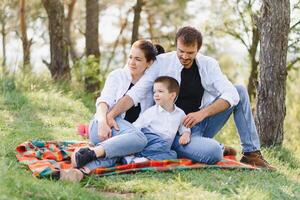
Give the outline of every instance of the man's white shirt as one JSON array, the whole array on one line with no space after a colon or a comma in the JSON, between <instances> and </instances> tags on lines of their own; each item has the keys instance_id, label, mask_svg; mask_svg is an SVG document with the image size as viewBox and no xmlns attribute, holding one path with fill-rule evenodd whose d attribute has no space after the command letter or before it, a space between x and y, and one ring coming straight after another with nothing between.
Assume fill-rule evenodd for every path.
<instances>
[{"instance_id":1,"label":"man's white shirt","mask_svg":"<svg viewBox=\"0 0 300 200\"><path fill-rule=\"evenodd\" d=\"M196 61L201 79L201 82L204 89L204 93L202 98L201 105L199 109L207 106L218 98L224 99L229 103L231 107L237 105L239 101L239 96L237 91L233 85L221 71L218 62L214 59L210 57L198 53L196 57ZM135 104L145 98L146 98L147 94L152 91L153 84L155 79L160 76L169 76L175 78L180 84L181 80L181 71L183 67L178 58L176 51L158 55L156 60L149 69L147 69L144 75L127 93L128 96L132 98L132 99Z\"/></svg>"},{"instance_id":2,"label":"man's white shirt","mask_svg":"<svg viewBox=\"0 0 300 200\"><path fill-rule=\"evenodd\" d=\"M173 112L169 112L165 110L160 106L158 105L154 105L146 110L145 112L141 114L137 120L133 123L134 126L140 130L144 128L148 130L149 132L154 133L161 136L164 139L171 145L174 139L177 132L179 132L180 136L183 132L191 132L189 128L185 127L182 123L185 116L185 114L183 110L174 105L174 110Z\"/></svg>"}]
</instances>

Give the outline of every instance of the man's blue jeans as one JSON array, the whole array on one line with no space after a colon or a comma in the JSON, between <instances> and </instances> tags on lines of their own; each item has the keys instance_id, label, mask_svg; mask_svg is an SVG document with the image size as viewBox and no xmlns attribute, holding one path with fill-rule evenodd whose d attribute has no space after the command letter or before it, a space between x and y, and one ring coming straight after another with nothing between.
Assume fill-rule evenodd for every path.
<instances>
[{"instance_id":1,"label":"man's blue jeans","mask_svg":"<svg viewBox=\"0 0 300 200\"><path fill-rule=\"evenodd\" d=\"M99 167L110 167L114 166L118 159L121 157L139 152L143 150L147 143L147 138L142 132L137 129L130 123L120 117L118 117L115 119L120 129L119 131L112 129L112 137L104 141L100 141L98 134L98 121L95 119L92 120L89 127L89 134L90 142L96 145L101 145L104 149L106 154L106 158L99 158L96 160L89 163L85 166L92 170Z\"/></svg>"},{"instance_id":2,"label":"man's blue jeans","mask_svg":"<svg viewBox=\"0 0 300 200\"><path fill-rule=\"evenodd\" d=\"M238 92L240 97L240 101L237 105L230 108L223 112L217 114L213 116L207 118L201 122L197 124L191 129L192 133L191 141L188 145L183 146L179 144L179 136L176 136L173 144L172 149L176 151L179 158L182 157L188 158L198 162L202 162L212 164L221 160L223 156L223 146L216 141L212 139L224 125L227 121L233 112L236 127L239 134L243 152L250 152L255 151L260 149L260 143L253 117L251 110L250 102L247 90L242 86L235 86Z\"/></svg>"}]
</instances>

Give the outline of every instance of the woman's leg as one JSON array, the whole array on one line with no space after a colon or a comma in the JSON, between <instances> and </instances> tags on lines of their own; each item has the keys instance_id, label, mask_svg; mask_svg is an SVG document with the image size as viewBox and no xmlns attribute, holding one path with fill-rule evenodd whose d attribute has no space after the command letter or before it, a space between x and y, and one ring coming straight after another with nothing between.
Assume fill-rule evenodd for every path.
<instances>
[{"instance_id":1,"label":"woman's leg","mask_svg":"<svg viewBox=\"0 0 300 200\"><path fill-rule=\"evenodd\" d=\"M116 117L116 122L118 123L120 130L118 131L112 128L112 137L108 139L97 144L97 146L91 149L89 148L82 149L75 152L71 159L74 166L79 168L94 160L98 158L113 158L120 157L132 154L139 152L143 150L147 143L147 139L143 133L137 129L130 123L120 117ZM98 130L97 123L92 123L92 128Z\"/></svg>"}]
</instances>

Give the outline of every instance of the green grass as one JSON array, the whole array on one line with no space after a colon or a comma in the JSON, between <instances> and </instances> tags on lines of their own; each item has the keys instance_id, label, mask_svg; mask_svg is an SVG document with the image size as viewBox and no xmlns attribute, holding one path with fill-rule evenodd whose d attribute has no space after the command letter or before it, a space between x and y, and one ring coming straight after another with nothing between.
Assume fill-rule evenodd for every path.
<instances>
[{"instance_id":1,"label":"green grass","mask_svg":"<svg viewBox=\"0 0 300 200\"><path fill-rule=\"evenodd\" d=\"M297 86L300 82L297 78L300 74L291 75L288 86L287 105L287 115L285 123L285 137L283 147L262 149L267 160L277 167L277 172L257 171L205 169L159 173L150 172L126 175L120 175L98 178L94 176L87 177L80 183L69 183L46 179L38 179L32 176L30 171L25 167L17 162L15 155L15 147L26 140L37 139L50 140L83 139L76 135L76 124L88 122L94 111L94 101L91 96L85 95L77 84L69 87L54 84L47 78L22 78L16 80L8 79L0 79L0 188L0 199L300 199L300 166L299 162L300 154L300 107L299 103L300 91ZM232 121L222 130L217 139L240 150L239 141Z\"/></svg>"}]
</instances>

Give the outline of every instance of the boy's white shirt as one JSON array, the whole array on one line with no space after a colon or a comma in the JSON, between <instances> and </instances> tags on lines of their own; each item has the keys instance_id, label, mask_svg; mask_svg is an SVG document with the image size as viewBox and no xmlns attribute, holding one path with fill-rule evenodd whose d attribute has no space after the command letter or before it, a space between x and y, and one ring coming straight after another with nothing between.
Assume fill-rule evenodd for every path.
<instances>
[{"instance_id":1,"label":"boy's white shirt","mask_svg":"<svg viewBox=\"0 0 300 200\"><path fill-rule=\"evenodd\" d=\"M96 107L98 106L100 102L103 102L107 104L110 110L118 101L120 99L125 95L132 81L132 77L128 68L125 66L124 68L120 68L113 71L109 74L105 82L105 84L101 92L101 95L97 98L96 103ZM141 106L141 113L143 112L154 104L152 88L151 87L151 91L147 92L147 94L139 101ZM125 114L126 113L122 113L122 117L124 118Z\"/></svg>"},{"instance_id":2,"label":"boy's white shirt","mask_svg":"<svg viewBox=\"0 0 300 200\"><path fill-rule=\"evenodd\" d=\"M198 53L196 57L196 61L201 79L201 81L204 91L200 108L206 107L218 98L221 98L227 101L231 106L231 107L237 105L239 101L239 97L238 93L236 89L233 85L221 71L218 62L214 59L210 57ZM130 89L126 94L131 97L134 103L140 102L152 89L153 84L155 79L159 76L169 76L175 78L180 84L181 80L181 71L183 67L178 58L176 51L158 55L156 61L146 71L144 75L135 86Z\"/></svg>"},{"instance_id":3,"label":"boy's white shirt","mask_svg":"<svg viewBox=\"0 0 300 200\"><path fill-rule=\"evenodd\" d=\"M165 110L160 106L158 105L154 105L146 110L145 112L141 114L138 118L133 124L134 126L140 130L144 128L146 128L149 132L154 133L160 136L171 144L173 144L172 143L178 131L180 135L185 132L191 132L191 130L183 125L183 118L186 116L183 110L174 105L174 110L173 112L169 112Z\"/></svg>"}]
</instances>

